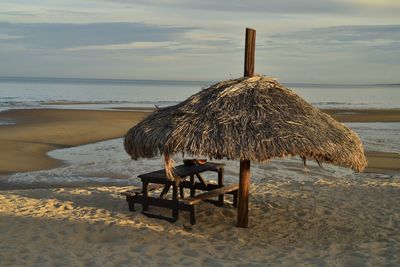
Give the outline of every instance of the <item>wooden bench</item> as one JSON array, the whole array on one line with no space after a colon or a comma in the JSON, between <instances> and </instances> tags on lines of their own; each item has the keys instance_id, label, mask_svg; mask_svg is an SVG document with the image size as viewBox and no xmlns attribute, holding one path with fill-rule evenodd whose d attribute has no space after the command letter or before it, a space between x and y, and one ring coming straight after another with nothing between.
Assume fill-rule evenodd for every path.
<instances>
[{"instance_id":1,"label":"wooden bench","mask_svg":"<svg viewBox=\"0 0 400 267\"><path fill-rule=\"evenodd\" d=\"M185 203L185 204L192 205L199 203L200 201L209 199L213 197L219 196L225 194L233 192L238 190L239 186L238 184L229 184L231 185L226 185L217 189L216 189L199 194L195 196L182 199L181 201ZM234 207L237 204L235 200L235 196L234 199Z\"/></svg>"},{"instance_id":2,"label":"wooden bench","mask_svg":"<svg viewBox=\"0 0 400 267\"><path fill-rule=\"evenodd\" d=\"M209 191L204 192L197 195L181 199L178 200L178 205L182 210L186 210L190 212L190 222L193 226L196 222L196 205L203 201L207 201L220 206L220 202L216 200L212 200L211 198L223 196L225 194L229 194L233 195L233 205L236 209L237 205L238 196L238 192L239 184L230 184L222 187L216 188ZM126 196L130 211L135 211L134 203L142 203L142 197L143 192L142 189L137 189L135 190L129 190L120 194ZM148 187L148 192L153 191L158 189L165 188L164 185L154 184L150 184ZM147 216L162 219L172 222L177 220L172 220L163 216L147 213L143 213Z\"/></svg>"},{"instance_id":3,"label":"wooden bench","mask_svg":"<svg viewBox=\"0 0 400 267\"><path fill-rule=\"evenodd\" d=\"M121 192L121 195L128 196L134 196L143 193L143 190L139 188L138 189L125 191L126 192ZM164 185L154 184L150 184L148 187L148 191L153 191L164 187Z\"/></svg>"},{"instance_id":4,"label":"wooden bench","mask_svg":"<svg viewBox=\"0 0 400 267\"><path fill-rule=\"evenodd\" d=\"M164 169L139 175L142 183L142 189L132 190L122 193L126 198L130 211L135 211L135 204L142 204L142 214L150 217L162 219L172 222L178 220L180 210L190 212L190 222L195 225L195 209L197 204L201 201L206 201L219 206L224 206L224 195L227 194L233 195L233 204L236 208L238 200L238 185L224 185L224 180L223 173L225 164L208 162L206 164L196 165L181 165L175 167L175 173L180 179L179 183L169 180ZM150 206L156 206L170 209L172 212L172 217L152 213L148 212ZM217 183L210 183L203 178L201 172L212 172L217 173L218 178ZM164 187L159 197L150 196L149 192ZM190 190L190 197L185 198L184 193L185 188ZM171 197L165 198L166 195L171 187L172 191ZM204 191L196 196L197 190ZM211 199L217 197L219 199ZM195 180L197 177L198 181Z\"/></svg>"},{"instance_id":5,"label":"wooden bench","mask_svg":"<svg viewBox=\"0 0 400 267\"><path fill-rule=\"evenodd\" d=\"M136 196L143 194L143 189L137 188L139 189L124 191L126 192L121 192L121 195L126 196L129 208L129 211L135 211L134 202L132 201L130 201L130 199ZM150 184L147 189L149 191L154 191L158 189L164 188L164 185L156 184Z\"/></svg>"},{"instance_id":6,"label":"wooden bench","mask_svg":"<svg viewBox=\"0 0 400 267\"><path fill-rule=\"evenodd\" d=\"M233 195L233 205L236 209L237 205L237 201L239 184L230 184L230 185L226 185L217 189L213 189L213 190L202 193L195 196L182 199L180 201L186 205L190 206L190 222L193 226L196 222L196 204L200 203L201 201L205 201L210 200L210 198L222 196L225 194L232 193Z\"/></svg>"}]
</instances>

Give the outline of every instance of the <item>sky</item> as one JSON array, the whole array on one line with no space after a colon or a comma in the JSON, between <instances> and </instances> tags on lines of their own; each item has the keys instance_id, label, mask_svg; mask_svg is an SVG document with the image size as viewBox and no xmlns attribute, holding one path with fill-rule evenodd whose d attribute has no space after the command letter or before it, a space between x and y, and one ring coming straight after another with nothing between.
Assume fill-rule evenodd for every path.
<instances>
[{"instance_id":1,"label":"sky","mask_svg":"<svg viewBox=\"0 0 400 267\"><path fill-rule=\"evenodd\" d=\"M59 77L127 79L193 80L216 81L243 76L244 34L246 26L256 29L256 73L274 77L284 82L353 84L400 83L400 0L394 0L250 0L246 1L230 0L137 0L56 0L0 0L0 76Z\"/></svg>"}]
</instances>

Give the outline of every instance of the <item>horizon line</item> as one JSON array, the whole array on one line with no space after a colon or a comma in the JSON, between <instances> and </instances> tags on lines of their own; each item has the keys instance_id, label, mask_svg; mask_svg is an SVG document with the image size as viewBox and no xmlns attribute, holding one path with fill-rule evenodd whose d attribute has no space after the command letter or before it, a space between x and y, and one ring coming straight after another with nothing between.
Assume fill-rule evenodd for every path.
<instances>
[{"instance_id":1,"label":"horizon line","mask_svg":"<svg viewBox=\"0 0 400 267\"><path fill-rule=\"evenodd\" d=\"M188 80L166 79L147 79L125 78L97 78L65 77L55 77L33 76L0 76L0 81L8 80L15 81L26 81L26 82L34 80L41 81L67 81L74 82L72 81L87 82L87 83L94 82L101 82L99 81L107 82L122 83L145 82L170 82L192 83L208 83L213 84L219 81L207 80ZM290 85L296 85L305 86L309 85L318 86L318 85L323 86L369 86L395 86L400 85L400 82L396 83L367 83L369 84L361 83L328 83L296 82L282 82L283 84Z\"/></svg>"}]
</instances>

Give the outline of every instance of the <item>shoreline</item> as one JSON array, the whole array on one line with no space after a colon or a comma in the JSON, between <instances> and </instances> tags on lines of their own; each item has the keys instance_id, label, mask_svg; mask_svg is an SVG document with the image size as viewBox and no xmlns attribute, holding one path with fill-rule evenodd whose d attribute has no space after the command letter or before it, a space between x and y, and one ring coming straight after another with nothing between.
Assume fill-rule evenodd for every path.
<instances>
[{"instance_id":1,"label":"shoreline","mask_svg":"<svg viewBox=\"0 0 400 267\"><path fill-rule=\"evenodd\" d=\"M56 149L72 147L121 137L135 124L155 109L131 107L133 108L120 108L113 110L89 110L67 109L19 109L0 112L0 120L12 122L16 124L0 125L0 145L2 149L0 153L0 176L13 173L49 169L64 165L64 163L56 159L47 156L47 152ZM360 110L356 109L331 109L322 110L342 122L400 122L400 109L387 109L383 110L367 109ZM370 164L365 171L370 172L389 173L400 172L400 154L380 151L365 151Z\"/></svg>"},{"instance_id":2,"label":"shoreline","mask_svg":"<svg viewBox=\"0 0 400 267\"><path fill-rule=\"evenodd\" d=\"M400 108L388 109L339 109L341 108L334 109L329 108L325 109L319 109L328 114L338 121L343 122L400 122ZM126 107L114 107L113 110L136 111L136 110L145 109L148 111L154 111L154 108L148 108Z\"/></svg>"},{"instance_id":3,"label":"shoreline","mask_svg":"<svg viewBox=\"0 0 400 267\"><path fill-rule=\"evenodd\" d=\"M397 109L320 109L331 116L335 119L341 122L400 122L400 109L396 108Z\"/></svg>"},{"instance_id":4,"label":"shoreline","mask_svg":"<svg viewBox=\"0 0 400 267\"><path fill-rule=\"evenodd\" d=\"M150 113L146 111L135 112L125 111L72 110L50 109L23 109L21 110L9 110L0 113L0 120L5 120L15 122L15 124L9 125L0 125L0 145L2 148L0 152L0 174L6 174L55 168L65 163L47 156L47 152L57 149L77 146L117 138L123 136L127 130Z\"/></svg>"}]
</instances>

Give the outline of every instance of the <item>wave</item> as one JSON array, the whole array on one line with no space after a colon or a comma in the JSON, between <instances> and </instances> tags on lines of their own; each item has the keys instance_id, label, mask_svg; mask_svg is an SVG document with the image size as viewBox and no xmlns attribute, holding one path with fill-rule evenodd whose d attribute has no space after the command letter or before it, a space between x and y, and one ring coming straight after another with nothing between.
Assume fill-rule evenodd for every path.
<instances>
[{"instance_id":1,"label":"wave","mask_svg":"<svg viewBox=\"0 0 400 267\"><path fill-rule=\"evenodd\" d=\"M9 175L3 177L3 182L9 186L28 185L31 187L43 185L55 186L62 185L93 185L97 184L108 185L140 185L140 180L136 177L143 173L156 170L163 168L163 162L161 157L157 157L149 159L141 159L134 161L125 153L123 146L123 138L110 140L88 144L76 147L53 150L47 154L50 156L66 163L62 166L54 169L22 173L17 173ZM319 168L315 162L310 161L308 164L309 170L305 173L302 161L296 157L294 158L276 159L272 160L267 164L256 164L252 165L252 182L257 183L264 182L273 177L282 180L287 180L290 176L300 182L306 181L312 179L312 176L317 177L346 177L350 178L359 177L368 177L369 174L354 174L352 170L335 166L326 163L323 168ZM225 163L225 178L227 182L237 182L239 167L239 161L223 160L219 162ZM376 135L367 134L363 137L368 149L370 145L375 145ZM389 135L384 141L388 144L392 143L392 139ZM183 158L178 154L175 162L182 162ZM357 124L352 124L353 127L364 126ZM398 129L398 126L393 125L391 129ZM383 123L380 127L386 127Z\"/></svg>"},{"instance_id":2,"label":"wave","mask_svg":"<svg viewBox=\"0 0 400 267\"><path fill-rule=\"evenodd\" d=\"M384 105L381 104L376 102L374 103L368 102L344 102L326 101L323 101L319 102L314 102L310 103L318 107L327 108L368 108L379 107L384 108Z\"/></svg>"},{"instance_id":3,"label":"wave","mask_svg":"<svg viewBox=\"0 0 400 267\"><path fill-rule=\"evenodd\" d=\"M133 108L131 107L145 108L164 107L174 105L180 103L177 101L171 101L167 100L159 101L119 101L115 100L105 101L74 101L61 99L45 101L42 100L38 101L9 101L9 99L6 101L1 101L5 99L4 97L0 100L0 111L3 111L11 109L18 109L41 108L57 108L70 109L68 108L98 109L117 108L126 107Z\"/></svg>"},{"instance_id":4,"label":"wave","mask_svg":"<svg viewBox=\"0 0 400 267\"><path fill-rule=\"evenodd\" d=\"M14 122L8 121L0 120L0 126L5 125L13 125L16 123Z\"/></svg>"}]
</instances>

